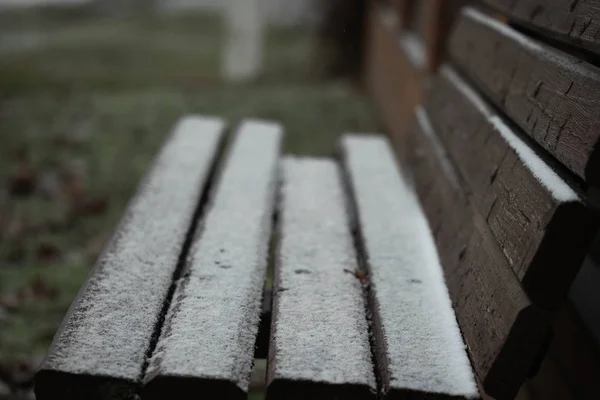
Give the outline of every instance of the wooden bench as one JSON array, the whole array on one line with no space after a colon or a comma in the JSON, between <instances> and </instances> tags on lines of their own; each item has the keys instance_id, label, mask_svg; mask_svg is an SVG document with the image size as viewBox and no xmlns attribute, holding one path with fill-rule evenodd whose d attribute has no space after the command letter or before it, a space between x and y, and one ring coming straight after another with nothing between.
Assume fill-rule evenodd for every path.
<instances>
[{"instance_id":1,"label":"wooden bench","mask_svg":"<svg viewBox=\"0 0 600 400\"><path fill-rule=\"evenodd\" d=\"M190 116L179 123L131 203L119 228L71 307L36 378L37 399L112 399L186 397L208 392L223 398L246 398L254 358L263 356L268 346L267 398L271 399L338 398L375 399L379 393L389 399L417 396L470 399L478 397L478 390L451 303L430 231L415 195L398 170L389 142L381 136L347 135L340 140L339 152L342 160L280 157L282 128L273 122L247 121L240 125L228 146L223 146L224 121ZM272 327L259 322L268 261L276 266L271 317ZM270 246L275 249L273 259L268 257ZM272 225L277 232L272 242Z\"/></svg>"},{"instance_id":2,"label":"wooden bench","mask_svg":"<svg viewBox=\"0 0 600 400\"><path fill-rule=\"evenodd\" d=\"M599 227L597 194L598 175L597 84L600 73L595 65L551 43L542 42L497 19L484 8L462 7L448 42L448 58L407 75L398 74L399 65L415 65L414 40L399 32L402 20L385 1L369 2L366 81L382 110L400 160L398 167L389 141L378 135L346 134L340 139L337 159L296 158L279 154L284 131L275 123L249 120L238 127L231 141L225 140L223 120L189 116L178 125L137 193L113 239L71 307L35 380L38 399L109 399L189 397L211 392L223 398L246 398L253 359L268 357L267 399L333 398L382 399L427 398L514 398L528 377L537 394L548 394L549 381L565 396L588 396L595 390L573 390L572 383L561 386L564 364L578 359L595 371L598 365L585 347L565 298ZM555 40L569 39L535 7L536 32L556 31ZM506 12L518 27L525 23L516 10L502 9L503 2L484 1ZM264 289L269 263L275 268L271 303ZM595 380L580 374L569 381ZM577 46L593 51L588 39Z\"/></svg>"}]
</instances>

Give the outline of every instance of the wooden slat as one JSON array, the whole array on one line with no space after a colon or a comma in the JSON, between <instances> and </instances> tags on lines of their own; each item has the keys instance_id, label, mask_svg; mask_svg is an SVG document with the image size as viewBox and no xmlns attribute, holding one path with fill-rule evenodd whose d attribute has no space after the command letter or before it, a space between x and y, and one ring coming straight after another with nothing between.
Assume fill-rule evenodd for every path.
<instances>
[{"instance_id":1,"label":"wooden slat","mask_svg":"<svg viewBox=\"0 0 600 400\"><path fill-rule=\"evenodd\" d=\"M132 398L138 387L149 348L163 309L193 217L208 178L222 134L224 125L222 120L190 117L180 122L138 190L112 240L100 258L70 309L55 337L51 348L36 377L36 395L38 399L75 399Z\"/></svg>"},{"instance_id":2,"label":"wooden slat","mask_svg":"<svg viewBox=\"0 0 600 400\"><path fill-rule=\"evenodd\" d=\"M400 175L387 140L382 137L346 135L340 143L351 194L354 200L360 253L368 271L370 290L369 299L374 339L374 350L383 398L397 399L415 396L447 398L479 398L475 381L451 304L432 236L415 194Z\"/></svg>"},{"instance_id":3,"label":"wooden slat","mask_svg":"<svg viewBox=\"0 0 600 400\"><path fill-rule=\"evenodd\" d=\"M582 201L577 193L548 165L534 153L471 87L448 66L443 66L426 107L436 131L465 182L474 204L485 219L508 261L532 301L536 304L551 309L561 304L584 258L598 228L598 219ZM440 215L441 223L448 216Z\"/></svg>"},{"instance_id":4,"label":"wooden slat","mask_svg":"<svg viewBox=\"0 0 600 400\"><path fill-rule=\"evenodd\" d=\"M252 366L260 313L262 291L265 277L277 173L277 165L282 134L280 125L259 121L246 121L239 128L209 211L202 225L202 231L192 249L183 277L178 281L173 300L144 381L143 397L148 399L183 398L194 394L218 391L224 399L242 399L246 397Z\"/></svg>"},{"instance_id":5,"label":"wooden slat","mask_svg":"<svg viewBox=\"0 0 600 400\"><path fill-rule=\"evenodd\" d=\"M280 208L279 244L277 257L272 338L270 346L267 399L376 399L376 388L370 349L365 304L360 280L353 275L358 268L349 221L345 208L345 198L338 167L332 160L286 158L283 162L283 187Z\"/></svg>"},{"instance_id":6,"label":"wooden slat","mask_svg":"<svg viewBox=\"0 0 600 400\"><path fill-rule=\"evenodd\" d=\"M476 372L487 394L499 399L513 399L525 379L535 359L549 324L549 314L532 304L523 291L484 219L473 208L465 196L461 179L456 173L453 166L445 157L444 151L423 109L418 109L417 114L417 123L409 138L407 149L411 149L405 159L413 174L414 184L430 221L439 221L431 226L434 233L451 299Z\"/></svg>"},{"instance_id":7,"label":"wooden slat","mask_svg":"<svg viewBox=\"0 0 600 400\"><path fill-rule=\"evenodd\" d=\"M409 123L412 117L415 106L420 104L426 93L426 78L423 66L417 67L407 55L406 49L415 54L417 58L421 57L425 54L418 41L411 40L411 36L397 34L399 30L399 24L393 10L372 0L369 9L367 35L367 51L365 73L365 79L368 89L381 111L385 123L396 146L403 149L403 141L407 134Z\"/></svg>"},{"instance_id":8,"label":"wooden slat","mask_svg":"<svg viewBox=\"0 0 600 400\"><path fill-rule=\"evenodd\" d=\"M600 30L600 0L576 0L566 1L544 0L481 0L487 5L507 15L513 21L527 28L534 29L547 36L561 41L567 44L581 47L600 55L600 38L598 34Z\"/></svg>"},{"instance_id":9,"label":"wooden slat","mask_svg":"<svg viewBox=\"0 0 600 400\"><path fill-rule=\"evenodd\" d=\"M574 173L594 184L600 183L600 154L598 142L600 138L600 68L522 35L512 28L472 8L465 7L450 40L450 53L460 70L482 90L496 106L500 107L519 127Z\"/></svg>"}]
</instances>

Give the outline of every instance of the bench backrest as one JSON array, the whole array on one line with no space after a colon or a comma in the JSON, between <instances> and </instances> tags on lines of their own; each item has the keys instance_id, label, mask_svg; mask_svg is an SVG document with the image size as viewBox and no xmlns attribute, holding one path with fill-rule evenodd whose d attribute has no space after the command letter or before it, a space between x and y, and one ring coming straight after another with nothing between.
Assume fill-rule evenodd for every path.
<instances>
[{"instance_id":1,"label":"bench backrest","mask_svg":"<svg viewBox=\"0 0 600 400\"><path fill-rule=\"evenodd\" d=\"M483 0L480 8L463 6L459 12L446 15L455 22L450 36L439 39L445 46L446 58L429 64L414 61L431 59L431 32L442 31L440 19L427 22L426 14L435 15L442 7L434 1L369 1L365 81L380 109L401 160L410 174L435 237L452 300L478 378L486 393L496 398L514 398L523 382L536 373L551 338L550 324L559 332L569 331L553 322L558 311L569 314L564 307L567 293L583 262L598 228L598 212L592 196L600 182L600 143L598 86L600 70L594 60L599 50L594 15L600 8L600 3L594 2L508 1ZM422 43L421 52L415 52L413 43ZM562 348L555 337L550 348ZM553 370L544 362L541 371ZM559 368L577 368L569 364Z\"/></svg>"}]
</instances>

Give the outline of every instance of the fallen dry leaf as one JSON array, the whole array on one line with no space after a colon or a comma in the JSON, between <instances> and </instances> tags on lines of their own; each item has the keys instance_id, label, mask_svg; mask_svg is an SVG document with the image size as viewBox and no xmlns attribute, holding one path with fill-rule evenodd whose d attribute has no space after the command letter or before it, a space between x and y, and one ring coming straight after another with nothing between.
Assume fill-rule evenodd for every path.
<instances>
[{"instance_id":1,"label":"fallen dry leaf","mask_svg":"<svg viewBox=\"0 0 600 400\"><path fill-rule=\"evenodd\" d=\"M53 299L58 295L58 291L54 288L46 281L40 278L36 278L31 285L31 292L36 300Z\"/></svg>"},{"instance_id":2,"label":"fallen dry leaf","mask_svg":"<svg viewBox=\"0 0 600 400\"><path fill-rule=\"evenodd\" d=\"M25 165L20 165L14 173L8 179L8 185L9 193L14 196L25 196L30 195L34 191L36 184L37 176L35 171L29 167Z\"/></svg>"},{"instance_id":3,"label":"fallen dry leaf","mask_svg":"<svg viewBox=\"0 0 600 400\"><path fill-rule=\"evenodd\" d=\"M60 250L54 244L48 243L41 243L36 250L36 256L38 260L48 262L55 262L60 260L61 258Z\"/></svg>"}]
</instances>

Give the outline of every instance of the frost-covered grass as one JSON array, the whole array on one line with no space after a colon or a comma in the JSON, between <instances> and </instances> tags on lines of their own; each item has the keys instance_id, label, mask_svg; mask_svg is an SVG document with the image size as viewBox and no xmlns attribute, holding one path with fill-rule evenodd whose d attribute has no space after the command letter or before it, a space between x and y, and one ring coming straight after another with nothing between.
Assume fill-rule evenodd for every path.
<instances>
[{"instance_id":1,"label":"frost-covered grass","mask_svg":"<svg viewBox=\"0 0 600 400\"><path fill-rule=\"evenodd\" d=\"M265 74L255 83L236 87L220 82L218 71L221 39L219 18L208 15L194 15L146 18L116 22L95 19L84 11L70 10L66 14L54 10L32 14L0 15L0 229L0 363L29 362L44 354L65 311L122 214L125 205L169 130L181 115L189 112L223 116L234 122L245 116L280 120L288 130L284 150L302 154L329 155L341 131L372 131L380 128L372 108L341 82L316 82L310 75L311 50L310 34L296 30L277 30L269 33Z\"/></svg>"}]
</instances>

